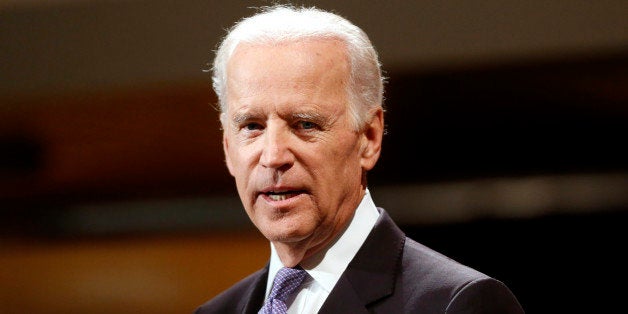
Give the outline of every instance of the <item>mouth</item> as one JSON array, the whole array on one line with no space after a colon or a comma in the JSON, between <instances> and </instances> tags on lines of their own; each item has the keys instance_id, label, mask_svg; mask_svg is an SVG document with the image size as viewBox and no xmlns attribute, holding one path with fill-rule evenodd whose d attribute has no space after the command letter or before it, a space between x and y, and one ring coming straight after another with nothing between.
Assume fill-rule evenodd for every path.
<instances>
[{"instance_id":1,"label":"mouth","mask_svg":"<svg viewBox=\"0 0 628 314\"><path fill-rule=\"evenodd\" d=\"M297 196L305 193L305 191L303 190L269 190L267 191L263 191L259 194L261 195L265 198L271 201L283 201Z\"/></svg>"}]
</instances>

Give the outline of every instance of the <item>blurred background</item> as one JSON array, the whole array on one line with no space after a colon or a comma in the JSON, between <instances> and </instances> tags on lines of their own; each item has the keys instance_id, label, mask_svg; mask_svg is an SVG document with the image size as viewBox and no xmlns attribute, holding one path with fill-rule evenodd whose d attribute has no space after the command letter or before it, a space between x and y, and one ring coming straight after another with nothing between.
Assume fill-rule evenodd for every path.
<instances>
[{"instance_id":1,"label":"blurred background","mask_svg":"<svg viewBox=\"0 0 628 314\"><path fill-rule=\"evenodd\" d=\"M224 166L214 96L207 71L214 49L228 26L270 1L4 0L0 2L0 271L0 313L191 313L196 307L268 261L268 244L252 227L242 209L232 180ZM386 94L387 128L381 160L368 179L375 203L385 208L411 237L507 283L528 313L563 313L619 309L624 271L628 204L628 2L623 0L593 1L435 1L328 1L297 1L337 12L364 28L378 50L388 79Z\"/></svg>"}]
</instances>

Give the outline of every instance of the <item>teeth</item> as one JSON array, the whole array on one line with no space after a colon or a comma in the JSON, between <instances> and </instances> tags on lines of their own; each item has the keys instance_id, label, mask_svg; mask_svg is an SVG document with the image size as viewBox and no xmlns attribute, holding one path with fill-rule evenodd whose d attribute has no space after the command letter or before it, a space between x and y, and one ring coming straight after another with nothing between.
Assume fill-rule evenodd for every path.
<instances>
[{"instance_id":1,"label":"teeth","mask_svg":"<svg viewBox=\"0 0 628 314\"><path fill-rule=\"evenodd\" d=\"M275 194L270 194L269 197L274 201L280 201L284 200L288 198L287 195L283 194L279 195Z\"/></svg>"},{"instance_id":2,"label":"teeth","mask_svg":"<svg viewBox=\"0 0 628 314\"><path fill-rule=\"evenodd\" d=\"M267 195L269 196L269 198L274 201L282 201L294 196L296 196L296 193L275 194L272 193Z\"/></svg>"}]
</instances>

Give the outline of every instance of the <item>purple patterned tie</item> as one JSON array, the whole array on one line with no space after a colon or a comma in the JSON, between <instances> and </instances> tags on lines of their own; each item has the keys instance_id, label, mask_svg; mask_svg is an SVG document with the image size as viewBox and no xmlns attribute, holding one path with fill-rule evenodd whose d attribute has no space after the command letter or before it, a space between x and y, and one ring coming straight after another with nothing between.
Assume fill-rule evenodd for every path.
<instances>
[{"instance_id":1,"label":"purple patterned tie","mask_svg":"<svg viewBox=\"0 0 628 314\"><path fill-rule=\"evenodd\" d=\"M259 310L258 314L283 314L287 313L287 309L286 300L301 284L307 275L307 272L298 266L295 268L289 268L285 267L281 268L274 279L272 289L263 307Z\"/></svg>"}]
</instances>

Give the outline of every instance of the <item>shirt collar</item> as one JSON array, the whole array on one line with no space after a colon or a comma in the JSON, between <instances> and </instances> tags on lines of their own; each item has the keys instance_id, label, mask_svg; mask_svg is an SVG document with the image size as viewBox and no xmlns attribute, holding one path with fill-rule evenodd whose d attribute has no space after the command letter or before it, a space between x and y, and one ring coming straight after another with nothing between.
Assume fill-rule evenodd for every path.
<instances>
[{"instance_id":1,"label":"shirt collar","mask_svg":"<svg viewBox=\"0 0 628 314\"><path fill-rule=\"evenodd\" d=\"M336 240L327 250L323 250L304 261L300 264L314 280L318 284L329 293L335 285L346 268L364 242L377 221L379 213L367 188L364 197L355 212L349 224ZM276 274L283 266L280 260L273 244L271 242L271 253L266 293L267 295L272 287L272 283Z\"/></svg>"}]
</instances>

